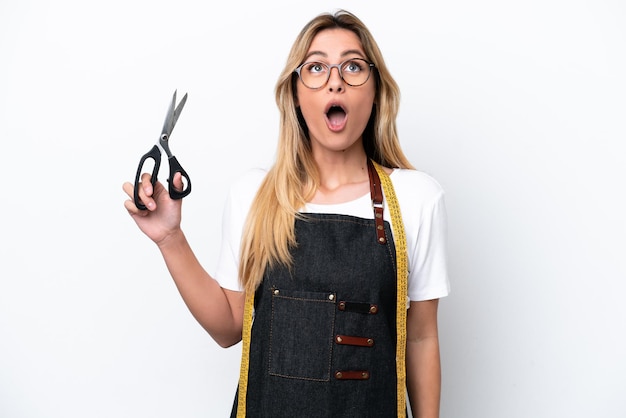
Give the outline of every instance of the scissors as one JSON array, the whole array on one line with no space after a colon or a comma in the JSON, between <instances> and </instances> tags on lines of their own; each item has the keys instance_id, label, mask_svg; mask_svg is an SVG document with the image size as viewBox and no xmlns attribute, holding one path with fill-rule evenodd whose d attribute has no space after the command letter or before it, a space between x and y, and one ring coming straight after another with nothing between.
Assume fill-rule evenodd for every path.
<instances>
[{"instance_id":1,"label":"scissors","mask_svg":"<svg viewBox=\"0 0 626 418\"><path fill-rule=\"evenodd\" d=\"M175 125L186 102L187 98L187 93L176 107L176 91L175 91L170 105L168 109L162 131L157 142L150 151L141 157L135 179L134 190L134 203L140 210L145 210L146 206L139 200L139 185L143 167L147 159L154 159L154 165L151 177L151 185L155 185L161 162L161 149L164 150L168 158L169 168L168 188L169 194L172 199L181 199L186 196L191 192L191 182L187 173L179 163L177 159L170 150L168 142ZM173 181L175 173L180 173L183 177L183 190L178 190L173 186Z\"/></svg>"}]
</instances>

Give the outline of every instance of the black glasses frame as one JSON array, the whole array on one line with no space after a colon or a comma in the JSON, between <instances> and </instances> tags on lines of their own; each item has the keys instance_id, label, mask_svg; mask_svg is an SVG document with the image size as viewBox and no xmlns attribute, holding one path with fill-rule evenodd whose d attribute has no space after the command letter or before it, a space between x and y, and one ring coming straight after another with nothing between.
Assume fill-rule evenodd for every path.
<instances>
[{"instance_id":1,"label":"black glasses frame","mask_svg":"<svg viewBox=\"0 0 626 418\"><path fill-rule=\"evenodd\" d=\"M328 64L318 61L309 61L304 63L297 67L294 71L298 76L300 80L304 86L310 89L316 90L322 88L327 84L331 74L332 68L337 68L339 74L342 80L348 85L353 87L357 87L362 85L366 83L369 79L372 72L372 68L375 68L375 64L361 58L352 58L344 61L338 64ZM366 79L362 83L358 84L352 84L346 81L343 75L342 68L346 63L351 61L362 61L366 63L368 67L369 71ZM306 84L303 79L301 73L301 69L305 66L311 64L319 64L323 66L327 69L326 78L323 84L318 87L311 87Z\"/></svg>"}]
</instances>

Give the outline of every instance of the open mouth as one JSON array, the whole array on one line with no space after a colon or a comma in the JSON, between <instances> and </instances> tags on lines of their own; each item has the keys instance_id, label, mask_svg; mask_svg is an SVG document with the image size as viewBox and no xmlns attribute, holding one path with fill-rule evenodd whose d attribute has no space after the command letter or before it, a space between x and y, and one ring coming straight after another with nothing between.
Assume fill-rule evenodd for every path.
<instances>
[{"instance_id":1,"label":"open mouth","mask_svg":"<svg viewBox=\"0 0 626 418\"><path fill-rule=\"evenodd\" d=\"M342 107L337 105L332 105L329 109L326 114L329 124L336 127L341 126L344 122L346 118L346 112Z\"/></svg>"}]
</instances>

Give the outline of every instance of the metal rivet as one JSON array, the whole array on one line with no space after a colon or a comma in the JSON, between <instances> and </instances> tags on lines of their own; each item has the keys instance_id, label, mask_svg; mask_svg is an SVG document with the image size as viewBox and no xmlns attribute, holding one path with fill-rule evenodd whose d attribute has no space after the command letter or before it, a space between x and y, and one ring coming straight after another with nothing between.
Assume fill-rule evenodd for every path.
<instances>
[{"instance_id":1,"label":"metal rivet","mask_svg":"<svg viewBox=\"0 0 626 418\"><path fill-rule=\"evenodd\" d=\"M370 346L374 344L374 343L373 339L367 339L367 344Z\"/></svg>"},{"instance_id":2,"label":"metal rivet","mask_svg":"<svg viewBox=\"0 0 626 418\"><path fill-rule=\"evenodd\" d=\"M385 239L386 238L382 237L380 238L379 239L380 244L381 243L385 243Z\"/></svg>"},{"instance_id":3,"label":"metal rivet","mask_svg":"<svg viewBox=\"0 0 626 418\"><path fill-rule=\"evenodd\" d=\"M378 225L380 226L377 226L378 231L379 230L383 230L384 227L382 225Z\"/></svg>"},{"instance_id":4,"label":"metal rivet","mask_svg":"<svg viewBox=\"0 0 626 418\"><path fill-rule=\"evenodd\" d=\"M362 378L366 379L370 376L369 375L367 372L363 372L362 374Z\"/></svg>"},{"instance_id":5,"label":"metal rivet","mask_svg":"<svg viewBox=\"0 0 626 418\"><path fill-rule=\"evenodd\" d=\"M377 218L382 218L382 215L380 213L376 213L375 216Z\"/></svg>"},{"instance_id":6,"label":"metal rivet","mask_svg":"<svg viewBox=\"0 0 626 418\"><path fill-rule=\"evenodd\" d=\"M334 294L330 294L328 297L328 299L332 301L333 299L334 301L335 296Z\"/></svg>"},{"instance_id":7,"label":"metal rivet","mask_svg":"<svg viewBox=\"0 0 626 418\"><path fill-rule=\"evenodd\" d=\"M278 295L280 293L278 289L274 289L273 293L275 294L273 295Z\"/></svg>"},{"instance_id":8,"label":"metal rivet","mask_svg":"<svg viewBox=\"0 0 626 418\"><path fill-rule=\"evenodd\" d=\"M337 342L340 343L343 341L341 337L342 336L337 336L336 339Z\"/></svg>"},{"instance_id":9,"label":"metal rivet","mask_svg":"<svg viewBox=\"0 0 626 418\"><path fill-rule=\"evenodd\" d=\"M370 305L370 313L375 314L377 311L377 307L376 305L372 305L371 307Z\"/></svg>"},{"instance_id":10,"label":"metal rivet","mask_svg":"<svg viewBox=\"0 0 626 418\"><path fill-rule=\"evenodd\" d=\"M343 375L342 374L342 373L338 371L338 372L335 373L335 377L338 379L341 379Z\"/></svg>"}]
</instances>

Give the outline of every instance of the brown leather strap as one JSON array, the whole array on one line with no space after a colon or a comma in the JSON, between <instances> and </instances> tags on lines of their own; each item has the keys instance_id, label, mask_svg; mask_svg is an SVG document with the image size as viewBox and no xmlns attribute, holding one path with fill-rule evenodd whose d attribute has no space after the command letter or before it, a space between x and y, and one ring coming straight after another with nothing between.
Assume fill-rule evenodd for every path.
<instances>
[{"instance_id":1,"label":"brown leather strap","mask_svg":"<svg viewBox=\"0 0 626 418\"><path fill-rule=\"evenodd\" d=\"M334 377L339 380L366 380L370 378L370 373L366 370L361 370L347 371L341 370L343 371L337 371L334 373Z\"/></svg>"},{"instance_id":2,"label":"brown leather strap","mask_svg":"<svg viewBox=\"0 0 626 418\"><path fill-rule=\"evenodd\" d=\"M387 241L385 234L383 216L383 195L381 183L379 176L370 159L368 158L367 160L370 183L370 190L376 226L377 242L384 245Z\"/></svg>"},{"instance_id":3,"label":"brown leather strap","mask_svg":"<svg viewBox=\"0 0 626 418\"><path fill-rule=\"evenodd\" d=\"M366 347L371 347L374 345L374 341L372 338L364 337L353 336L341 335L335 335L335 342L340 345L348 345Z\"/></svg>"}]
</instances>

